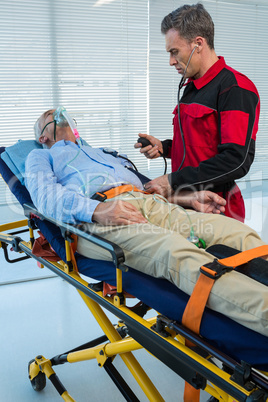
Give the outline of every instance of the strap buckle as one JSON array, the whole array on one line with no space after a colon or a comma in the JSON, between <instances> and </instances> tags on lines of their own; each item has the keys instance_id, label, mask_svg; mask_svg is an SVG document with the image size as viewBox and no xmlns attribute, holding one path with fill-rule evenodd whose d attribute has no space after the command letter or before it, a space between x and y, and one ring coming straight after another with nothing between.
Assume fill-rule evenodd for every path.
<instances>
[{"instance_id":1,"label":"strap buckle","mask_svg":"<svg viewBox=\"0 0 268 402\"><path fill-rule=\"evenodd\" d=\"M219 262L217 259L214 259L214 261L210 263L208 263L204 265L200 268L200 272L212 279L217 279L226 273L232 271L234 268L230 266L226 266L220 263Z\"/></svg>"},{"instance_id":2,"label":"strap buckle","mask_svg":"<svg viewBox=\"0 0 268 402\"><path fill-rule=\"evenodd\" d=\"M103 202L107 199L107 195L105 193L97 192L91 197L92 200L96 200L102 202Z\"/></svg>"}]
</instances>

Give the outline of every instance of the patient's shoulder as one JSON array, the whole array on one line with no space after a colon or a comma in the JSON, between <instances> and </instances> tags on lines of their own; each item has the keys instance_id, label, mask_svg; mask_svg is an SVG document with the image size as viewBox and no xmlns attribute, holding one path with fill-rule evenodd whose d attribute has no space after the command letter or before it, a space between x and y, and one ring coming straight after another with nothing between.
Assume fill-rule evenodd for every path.
<instances>
[{"instance_id":1,"label":"patient's shoulder","mask_svg":"<svg viewBox=\"0 0 268 402\"><path fill-rule=\"evenodd\" d=\"M40 149L34 149L29 152L31 153L29 153L27 158L31 158L42 157L40 158L48 157L49 155L49 149L42 148Z\"/></svg>"},{"instance_id":2,"label":"patient's shoulder","mask_svg":"<svg viewBox=\"0 0 268 402\"><path fill-rule=\"evenodd\" d=\"M49 149L33 149L28 155L26 159L26 163L25 164L27 169L34 164L35 165L42 165L45 161L49 161L50 160L50 156Z\"/></svg>"}]
</instances>

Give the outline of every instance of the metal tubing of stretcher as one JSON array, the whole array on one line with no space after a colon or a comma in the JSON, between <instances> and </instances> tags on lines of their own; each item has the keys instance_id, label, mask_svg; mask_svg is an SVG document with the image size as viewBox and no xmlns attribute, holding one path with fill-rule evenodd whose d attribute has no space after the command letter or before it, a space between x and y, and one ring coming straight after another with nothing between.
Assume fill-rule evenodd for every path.
<instances>
[{"instance_id":1,"label":"metal tubing of stretcher","mask_svg":"<svg viewBox=\"0 0 268 402\"><path fill-rule=\"evenodd\" d=\"M69 243L66 239L65 241L65 245L66 255L66 261L67 263L71 261L71 255Z\"/></svg>"},{"instance_id":2,"label":"metal tubing of stretcher","mask_svg":"<svg viewBox=\"0 0 268 402\"><path fill-rule=\"evenodd\" d=\"M80 237L90 241L92 243L108 251L111 255L114 263L116 267L124 269L128 269L123 264L125 259L123 251L118 245L110 241L102 239L100 236L96 235L84 230L77 225L72 225L61 222L49 217L45 216L38 211L33 204L24 203L23 206L25 215L30 218L32 213L38 217L42 220L46 220L52 223L60 228L62 232L70 232Z\"/></svg>"},{"instance_id":3,"label":"metal tubing of stretcher","mask_svg":"<svg viewBox=\"0 0 268 402\"><path fill-rule=\"evenodd\" d=\"M64 400L66 402L75 402L75 401L69 394L66 389L63 385L54 371L51 366L51 362L43 358L43 356L38 356L37 359L39 358L38 362L41 363L42 369L42 371L51 382L59 394ZM42 364L42 360L44 361Z\"/></svg>"},{"instance_id":4,"label":"metal tubing of stretcher","mask_svg":"<svg viewBox=\"0 0 268 402\"><path fill-rule=\"evenodd\" d=\"M116 281L117 293L119 293L119 294L123 292L122 275L122 271L120 269L116 268Z\"/></svg>"},{"instance_id":5,"label":"metal tubing of stretcher","mask_svg":"<svg viewBox=\"0 0 268 402\"><path fill-rule=\"evenodd\" d=\"M134 393L127 383L119 373L112 363L110 359L105 362L105 363L103 367L107 373L119 390L127 402L139 402L139 400Z\"/></svg>"},{"instance_id":6,"label":"metal tubing of stretcher","mask_svg":"<svg viewBox=\"0 0 268 402\"><path fill-rule=\"evenodd\" d=\"M3 224L0 225L0 232L4 232L8 230L15 229L20 227L24 227L28 225L28 220L26 219L22 220L9 223Z\"/></svg>"},{"instance_id":7,"label":"metal tubing of stretcher","mask_svg":"<svg viewBox=\"0 0 268 402\"><path fill-rule=\"evenodd\" d=\"M213 388L212 386L207 384L205 391L209 393L209 394L213 396L217 399L219 399L228 402L229 398L229 395L221 389L213 384ZM233 402L233 398L231 396L232 400L231 398L232 402Z\"/></svg>"},{"instance_id":8,"label":"metal tubing of stretcher","mask_svg":"<svg viewBox=\"0 0 268 402\"><path fill-rule=\"evenodd\" d=\"M201 340L199 336L193 333L186 328L179 324L169 320L166 322L170 321L171 325L167 325L172 329L175 329L178 333L189 340L196 345L200 347L208 353L213 355L214 357L218 359L232 370L234 371L238 364L236 361L225 354L216 349L203 339ZM251 376L252 380L267 391L268 391L268 384L263 379L259 373L252 368Z\"/></svg>"},{"instance_id":9,"label":"metal tubing of stretcher","mask_svg":"<svg viewBox=\"0 0 268 402\"><path fill-rule=\"evenodd\" d=\"M65 273L61 266L51 263L39 257L33 256L26 242L21 241L19 245L21 250L35 259L39 261L68 282L85 294L89 294L88 298L93 301L100 304L104 307L108 308L110 312L116 315L126 321L131 336L135 339L146 349L174 371L184 379L182 371L182 375L178 372L177 368L181 361L195 371L200 372L210 381L221 389L230 394L239 401L244 401L246 394L248 397L251 393L247 391L231 381L226 373L212 366L209 362L205 362L201 357L182 345L172 339L168 341L163 339L156 334L147 327L146 321L141 323L140 321L134 323L134 319L131 313L126 314L125 308L116 308L112 303L88 288L88 283L78 275L74 273L72 275ZM252 372L252 378L258 385L259 376ZM264 389L267 389L267 384L264 380ZM162 349L165 349L165 354L162 353ZM148 331L151 333L148 339ZM173 345L174 342L179 345ZM173 351L173 346L176 350ZM157 401L157 398L152 399Z\"/></svg>"},{"instance_id":10,"label":"metal tubing of stretcher","mask_svg":"<svg viewBox=\"0 0 268 402\"><path fill-rule=\"evenodd\" d=\"M164 401L161 395L145 372L131 352L127 352L120 355L120 356L136 380L143 391L150 401ZM78 290L79 293L84 301L107 336L112 343L118 341L122 340L122 339L101 308L98 303L97 303L91 299L82 292ZM136 341L132 344L138 345Z\"/></svg>"},{"instance_id":11,"label":"metal tubing of stretcher","mask_svg":"<svg viewBox=\"0 0 268 402\"><path fill-rule=\"evenodd\" d=\"M90 360L96 358L96 351L105 349L105 355L108 357L112 357L116 355L120 355L126 353L136 350L142 349L142 346L137 342L131 338L127 339L122 339L118 341L113 341L113 342L100 345L90 348L79 351L74 352L70 352L67 356L67 361L70 363L74 363L79 361L83 361Z\"/></svg>"}]
</instances>

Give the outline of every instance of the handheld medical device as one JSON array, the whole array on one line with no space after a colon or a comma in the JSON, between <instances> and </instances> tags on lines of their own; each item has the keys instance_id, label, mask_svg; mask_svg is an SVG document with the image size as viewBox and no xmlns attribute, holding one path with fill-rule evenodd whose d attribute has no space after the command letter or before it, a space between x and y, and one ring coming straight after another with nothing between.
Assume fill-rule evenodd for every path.
<instances>
[{"instance_id":1,"label":"handheld medical device","mask_svg":"<svg viewBox=\"0 0 268 402\"><path fill-rule=\"evenodd\" d=\"M153 146L150 141L146 138L142 137L139 137L137 141L137 142L142 144L142 148L147 147L145 146L151 145ZM165 165L164 174L165 175L167 171L167 164L166 159L163 155L163 153L161 153L158 149L159 155L163 157Z\"/></svg>"}]
</instances>

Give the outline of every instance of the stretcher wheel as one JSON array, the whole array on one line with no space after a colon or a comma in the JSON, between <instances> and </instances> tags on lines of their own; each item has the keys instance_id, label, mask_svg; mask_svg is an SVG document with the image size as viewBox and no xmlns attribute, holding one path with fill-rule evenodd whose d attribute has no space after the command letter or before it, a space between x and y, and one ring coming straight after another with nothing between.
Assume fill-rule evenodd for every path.
<instances>
[{"instance_id":1,"label":"stretcher wheel","mask_svg":"<svg viewBox=\"0 0 268 402\"><path fill-rule=\"evenodd\" d=\"M31 380L30 380L32 387L35 391L39 392L43 390L45 388L46 384L46 375L42 372L41 371ZM29 370L31 363L32 363L36 360L34 359L32 359L28 364L28 372L29 374Z\"/></svg>"}]
</instances>

